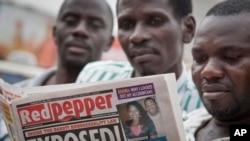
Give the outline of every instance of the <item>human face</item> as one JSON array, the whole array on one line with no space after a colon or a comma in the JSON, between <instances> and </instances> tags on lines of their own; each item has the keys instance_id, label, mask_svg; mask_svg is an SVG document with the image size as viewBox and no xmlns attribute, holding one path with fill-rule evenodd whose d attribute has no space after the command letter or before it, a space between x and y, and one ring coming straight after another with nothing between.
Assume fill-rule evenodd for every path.
<instances>
[{"instance_id":1,"label":"human face","mask_svg":"<svg viewBox=\"0 0 250 141\"><path fill-rule=\"evenodd\" d=\"M54 35L55 41L58 46L59 52L59 63L70 66L79 66L81 69L87 63L91 61L99 60L103 51L108 49L112 42L112 21L111 14L109 10L107 5L104 1L100 0L68 0L63 6L62 10L60 12L54 31Z\"/></svg>"},{"instance_id":2,"label":"human face","mask_svg":"<svg viewBox=\"0 0 250 141\"><path fill-rule=\"evenodd\" d=\"M167 0L119 0L117 5L118 27L119 25L118 36L119 40L123 49L126 54L128 59L138 73L143 76L149 75L160 74L168 72L177 72L181 66L182 50L183 52L182 31L181 20L177 20L174 14L172 9L169 5Z\"/></svg>"},{"instance_id":3,"label":"human face","mask_svg":"<svg viewBox=\"0 0 250 141\"><path fill-rule=\"evenodd\" d=\"M220 16L209 16L203 21L196 35L192 52L194 61L192 67L192 73L193 79L197 87L202 100L208 111L216 118L222 120L230 120L242 117L248 117L250 110L250 86L249 88L250 80L250 39L249 41L250 33L250 14L239 14L241 15L227 16L226 17Z\"/></svg>"},{"instance_id":4,"label":"human face","mask_svg":"<svg viewBox=\"0 0 250 141\"><path fill-rule=\"evenodd\" d=\"M140 115L140 111L139 110L136 106L132 105L130 105L128 111L129 117L133 120L139 120Z\"/></svg>"},{"instance_id":5,"label":"human face","mask_svg":"<svg viewBox=\"0 0 250 141\"><path fill-rule=\"evenodd\" d=\"M148 113L152 116L156 115L157 113L158 115L158 108L156 104L153 100L149 99L146 101L145 102L145 108Z\"/></svg>"}]
</instances>

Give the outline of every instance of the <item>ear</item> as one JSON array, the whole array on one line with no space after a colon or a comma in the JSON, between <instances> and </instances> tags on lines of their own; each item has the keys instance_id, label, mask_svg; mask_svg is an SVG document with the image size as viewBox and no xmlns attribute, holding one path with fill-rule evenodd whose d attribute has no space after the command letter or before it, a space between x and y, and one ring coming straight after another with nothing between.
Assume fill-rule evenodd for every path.
<instances>
[{"instance_id":1,"label":"ear","mask_svg":"<svg viewBox=\"0 0 250 141\"><path fill-rule=\"evenodd\" d=\"M112 46L114 39L113 35L112 37L111 35L109 41L107 45L104 49L103 51L107 52Z\"/></svg>"},{"instance_id":2,"label":"ear","mask_svg":"<svg viewBox=\"0 0 250 141\"><path fill-rule=\"evenodd\" d=\"M195 33L196 23L194 17L190 14L186 16L187 17L182 18L182 22L183 36L183 43L189 43L191 42L193 38Z\"/></svg>"}]
</instances>

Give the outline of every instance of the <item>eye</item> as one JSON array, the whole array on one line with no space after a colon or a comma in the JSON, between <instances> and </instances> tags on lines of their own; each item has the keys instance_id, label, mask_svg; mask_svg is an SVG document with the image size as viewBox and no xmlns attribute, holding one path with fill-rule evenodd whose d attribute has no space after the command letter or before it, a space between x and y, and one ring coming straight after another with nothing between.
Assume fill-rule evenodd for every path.
<instances>
[{"instance_id":1,"label":"eye","mask_svg":"<svg viewBox=\"0 0 250 141\"><path fill-rule=\"evenodd\" d=\"M89 23L89 25L92 29L96 30L100 29L104 27L104 23L100 20L96 19L91 19Z\"/></svg>"},{"instance_id":2,"label":"eye","mask_svg":"<svg viewBox=\"0 0 250 141\"><path fill-rule=\"evenodd\" d=\"M154 16L152 18L151 16L148 20L148 24L154 26L161 26L165 21L163 18Z\"/></svg>"},{"instance_id":3,"label":"eye","mask_svg":"<svg viewBox=\"0 0 250 141\"><path fill-rule=\"evenodd\" d=\"M193 60L194 63L201 64L205 62L206 60L207 62L208 56L200 46L202 46L198 44L198 45L195 46L197 47L193 47L191 51L192 52Z\"/></svg>"},{"instance_id":4,"label":"eye","mask_svg":"<svg viewBox=\"0 0 250 141\"><path fill-rule=\"evenodd\" d=\"M78 18L77 17L72 15L67 15L69 16L65 16L62 21L68 26L75 26L78 22Z\"/></svg>"},{"instance_id":5,"label":"eye","mask_svg":"<svg viewBox=\"0 0 250 141\"><path fill-rule=\"evenodd\" d=\"M132 21L128 20L124 21L123 21L119 23L119 29L128 30L133 28L134 24Z\"/></svg>"},{"instance_id":6,"label":"eye","mask_svg":"<svg viewBox=\"0 0 250 141\"><path fill-rule=\"evenodd\" d=\"M220 55L222 60L228 63L234 63L238 61L243 57L245 52L238 48L227 48L223 51L222 51Z\"/></svg>"},{"instance_id":7,"label":"eye","mask_svg":"<svg viewBox=\"0 0 250 141\"><path fill-rule=\"evenodd\" d=\"M207 59L207 56L203 54L193 54L193 59L194 63L200 64L204 63Z\"/></svg>"},{"instance_id":8,"label":"eye","mask_svg":"<svg viewBox=\"0 0 250 141\"><path fill-rule=\"evenodd\" d=\"M232 63L238 62L237 61L242 57L240 55L226 55L221 58L227 62Z\"/></svg>"}]
</instances>

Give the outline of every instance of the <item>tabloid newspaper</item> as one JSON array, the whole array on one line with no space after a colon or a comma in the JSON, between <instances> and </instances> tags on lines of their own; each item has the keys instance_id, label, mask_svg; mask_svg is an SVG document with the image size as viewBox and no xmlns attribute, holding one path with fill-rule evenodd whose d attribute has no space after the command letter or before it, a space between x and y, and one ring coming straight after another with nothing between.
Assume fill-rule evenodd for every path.
<instances>
[{"instance_id":1,"label":"tabloid newspaper","mask_svg":"<svg viewBox=\"0 0 250 141\"><path fill-rule=\"evenodd\" d=\"M29 88L18 88L1 80L0 83L0 100L5 122L12 141L142 141L185 141L185 136L183 126L176 85L175 74L159 75L121 80L84 84L70 84L49 86L45 86Z\"/></svg>"}]
</instances>

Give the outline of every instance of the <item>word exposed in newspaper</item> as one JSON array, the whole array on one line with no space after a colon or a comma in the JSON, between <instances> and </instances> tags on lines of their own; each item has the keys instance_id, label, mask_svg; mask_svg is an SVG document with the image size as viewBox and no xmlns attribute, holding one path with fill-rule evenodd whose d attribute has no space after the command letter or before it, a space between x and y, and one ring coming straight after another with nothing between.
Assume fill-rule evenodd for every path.
<instances>
[{"instance_id":1,"label":"word exposed in newspaper","mask_svg":"<svg viewBox=\"0 0 250 141\"><path fill-rule=\"evenodd\" d=\"M91 85L77 84L71 88L67 85L55 86L39 87L31 89L26 88L19 91L13 86L2 82L0 84L0 100L4 115L4 119L9 133L12 140L25 141L134 141L155 140L164 141L171 140L180 141L184 139L184 132L182 126L182 121L181 114L178 102L168 102L172 99L177 99L175 80L174 74L163 75L140 78L129 79L110 82L102 82ZM47 88L47 92L43 90ZM167 128L168 125L171 129Z\"/></svg>"}]
</instances>

